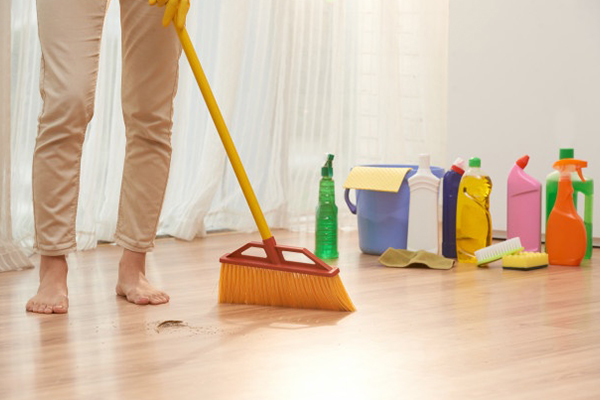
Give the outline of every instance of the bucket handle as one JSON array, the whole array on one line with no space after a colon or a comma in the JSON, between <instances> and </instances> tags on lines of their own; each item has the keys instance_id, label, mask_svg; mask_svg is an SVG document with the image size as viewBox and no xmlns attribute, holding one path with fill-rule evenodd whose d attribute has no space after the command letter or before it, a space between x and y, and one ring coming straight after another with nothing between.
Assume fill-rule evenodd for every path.
<instances>
[{"instance_id":1,"label":"bucket handle","mask_svg":"<svg viewBox=\"0 0 600 400\"><path fill-rule=\"evenodd\" d=\"M347 205L349 209L352 214L356 214L357 212L357 207L351 201L349 196L350 190L349 188L345 189L344 198Z\"/></svg>"}]
</instances>

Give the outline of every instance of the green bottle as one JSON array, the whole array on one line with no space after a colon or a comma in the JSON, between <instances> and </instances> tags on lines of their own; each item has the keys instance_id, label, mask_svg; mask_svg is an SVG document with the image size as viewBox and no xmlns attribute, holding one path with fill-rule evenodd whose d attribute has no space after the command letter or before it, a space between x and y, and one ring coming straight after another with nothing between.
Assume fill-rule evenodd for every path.
<instances>
[{"instance_id":1,"label":"green bottle","mask_svg":"<svg viewBox=\"0 0 600 400\"><path fill-rule=\"evenodd\" d=\"M574 204L577 209L578 192L581 192L585 197L585 207L583 218L586 229L587 237L587 247L585 259L590 259L592 254L593 247L592 243L593 235L593 200L594 184L592 178L585 177L586 181L582 182L578 175L575 173L571 176L574 193ZM546 183L546 224L555 203L558 189L559 176L560 174L558 171L554 171L547 176ZM570 148L560 148L559 159L574 158L574 149Z\"/></svg>"},{"instance_id":2,"label":"green bottle","mask_svg":"<svg viewBox=\"0 0 600 400\"><path fill-rule=\"evenodd\" d=\"M337 227L338 229L337 219L338 209L335 203L335 184L333 178L333 171L332 162L334 158L334 154L328 154L325 164L321 170L322 177L320 181L319 190L319 203L316 212L316 234L315 253L317 257L324 259L333 259L338 258L337 239Z\"/></svg>"}]
</instances>

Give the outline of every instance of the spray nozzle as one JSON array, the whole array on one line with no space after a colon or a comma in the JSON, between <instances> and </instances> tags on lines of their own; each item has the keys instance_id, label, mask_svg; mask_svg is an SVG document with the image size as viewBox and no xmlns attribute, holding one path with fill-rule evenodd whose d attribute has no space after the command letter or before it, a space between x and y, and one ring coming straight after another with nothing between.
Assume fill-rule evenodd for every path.
<instances>
[{"instance_id":1,"label":"spray nozzle","mask_svg":"<svg viewBox=\"0 0 600 400\"><path fill-rule=\"evenodd\" d=\"M327 154L327 157L325 163L322 168L322 177L327 177L331 178L333 175L333 168L332 163L334 158L334 154Z\"/></svg>"},{"instance_id":2,"label":"spray nozzle","mask_svg":"<svg viewBox=\"0 0 600 400\"><path fill-rule=\"evenodd\" d=\"M582 168L587 168L587 161L580 160L576 159L569 158L567 159L562 159L554 163L552 167L562 172L568 172L569 174L576 171L578 174L582 182L585 182L585 179L582 173Z\"/></svg>"}]
</instances>

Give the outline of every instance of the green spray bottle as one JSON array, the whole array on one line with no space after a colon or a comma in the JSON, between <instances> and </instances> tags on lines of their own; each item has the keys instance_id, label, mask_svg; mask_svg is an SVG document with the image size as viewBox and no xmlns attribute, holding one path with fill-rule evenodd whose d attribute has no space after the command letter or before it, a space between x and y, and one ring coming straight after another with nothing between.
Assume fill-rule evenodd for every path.
<instances>
[{"instance_id":1,"label":"green spray bottle","mask_svg":"<svg viewBox=\"0 0 600 400\"><path fill-rule=\"evenodd\" d=\"M338 225L337 221L338 209L335 203L335 184L333 178L333 170L332 163L334 158L334 154L327 154L327 158L325 163L321 170L321 178L319 188L319 203L316 212L316 232L315 255L320 258L325 259L338 259L337 234Z\"/></svg>"},{"instance_id":2,"label":"green spray bottle","mask_svg":"<svg viewBox=\"0 0 600 400\"><path fill-rule=\"evenodd\" d=\"M583 182L575 172L571 178L574 192L574 196L573 200L575 208L577 209L578 197L578 193L582 193L585 197L585 203L584 212L582 216L585 224L587 235L587 243L585 259L590 259L592 255L593 245L592 241L593 237L593 211L594 181L589 177L585 176ZM558 190L560 172L554 171L547 176L546 183L546 222L547 224L551 212L554 207ZM570 159L574 158L574 149L570 148L561 148L559 154L559 159Z\"/></svg>"}]
</instances>

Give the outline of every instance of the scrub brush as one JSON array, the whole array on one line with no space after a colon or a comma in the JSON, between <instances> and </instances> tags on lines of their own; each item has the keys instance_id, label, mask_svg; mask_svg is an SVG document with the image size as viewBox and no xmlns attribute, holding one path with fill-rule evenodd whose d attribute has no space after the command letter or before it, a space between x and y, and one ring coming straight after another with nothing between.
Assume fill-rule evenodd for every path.
<instances>
[{"instance_id":1,"label":"scrub brush","mask_svg":"<svg viewBox=\"0 0 600 400\"><path fill-rule=\"evenodd\" d=\"M547 253L529 252L522 252L522 253L511 255L509 255L502 257L502 263L503 269L520 270L526 271L531 270L543 268L548 266L549 262Z\"/></svg>"},{"instance_id":2,"label":"scrub brush","mask_svg":"<svg viewBox=\"0 0 600 400\"><path fill-rule=\"evenodd\" d=\"M475 255L477 260L477 265L480 266L500 259L504 256L520 252L524 250L519 237L515 237L506 241L489 246L479 250L475 251Z\"/></svg>"}]
</instances>

